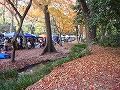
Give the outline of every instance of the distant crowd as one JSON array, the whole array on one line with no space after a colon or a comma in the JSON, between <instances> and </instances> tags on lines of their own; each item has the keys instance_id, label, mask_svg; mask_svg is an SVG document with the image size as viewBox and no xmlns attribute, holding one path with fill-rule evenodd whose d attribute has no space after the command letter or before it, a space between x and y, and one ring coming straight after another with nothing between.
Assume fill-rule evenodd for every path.
<instances>
[{"instance_id":1,"label":"distant crowd","mask_svg":"<svg viewBox=\"0 0 120 90\"><path fill-rule=\"evenodd\" d=\"M28 49L36 48L40 48L45 46L46 44L46 37L37 37L39 38L31 37L27 37L25 43L22 37L18 37L16 41L16 50L25 49L27 45ZM13 49L12 40L14 38L8 37L0 37L0 52L3 52L1 51L5 52ZM74 41L75 39L75 37L62 37L62 43ZM55 35L53 36L52 37L53 44L59 44L60 41L59 36L56 35L55 37ZM25 44L26 41L26 46Z\"/></svg>"},{"instance_id":2,"label":"distant crowd","mask_svg":"<svg viewBox=\"0 0 120 90\"><path fill-rule=\"evenodd\" d=\"M46 42L46 38L27 38L27 41L26 39L28 49L35 48L40 48L45 46ZM6 37L7 38L2 38L0 39L2 43L0 45L1 50L0 48L1 52L4 51L8 51L13 49L12 42L12 38ZM17 50L21 49L25 49L25 46L24 41L22 37L18 37L16 43L16 48Z\"/></svg>"}]
</instances>

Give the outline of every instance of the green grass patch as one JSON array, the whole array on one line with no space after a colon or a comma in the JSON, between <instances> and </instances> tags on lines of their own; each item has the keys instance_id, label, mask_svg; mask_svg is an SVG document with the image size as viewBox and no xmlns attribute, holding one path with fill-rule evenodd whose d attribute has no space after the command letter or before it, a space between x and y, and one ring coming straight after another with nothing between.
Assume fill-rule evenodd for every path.
<instances>
[{"instance_id":1,"label":"green grass patch","mask_svg":"<svg viewBox=\"0 0 120 90\"><path fill-rule=\"evenodd\" d=\"M86 51L87 45L85 44L76 44L78 45L74 45L71 50L71 51L67 57L67 58L71 60L71 59L80 58L86 55L89 55L90 53L90 51Z\"/></svg>"},{"instance_id":2,"label":"green grass patch","mask_svg":"<svg viewBox=\"0 0 120 90\"><path fill-rule=\"evenodd\" d=\"M6 70L2 72L0 72L0 80L6 80L16 78L18 76L18 72L14 70Z\"/></svg>"}]
</instances>

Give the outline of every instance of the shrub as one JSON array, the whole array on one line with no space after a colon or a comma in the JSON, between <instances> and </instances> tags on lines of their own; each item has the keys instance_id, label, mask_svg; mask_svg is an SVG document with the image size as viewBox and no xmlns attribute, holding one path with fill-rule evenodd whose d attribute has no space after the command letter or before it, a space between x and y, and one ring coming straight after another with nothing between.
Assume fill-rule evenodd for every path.
<instances>
[{"instance_id":1,"label":"shrub","mask_svg":"<svg viewBox=\"0 0 120 90\"><path fill-rule=\"evenodd\" d=\"M114 33L108 36L107 35L103 41L100 37L102 36L100 35L97 36L97 41L96 42L100 45L105 46L116 47L120 46L120 32L116 33Z\"/></svg>"},{"instance_id":2,"label":"shrub","mask_svg":"<svg viewBox=\"0 0 120 90\"><path fill-rule=\"evenodd\" d=\"M82 51L88 46L85 44L77 44L79 45L74 45L71 50L71 51L67 57L67 58L71 59L70 60L75 58L79 58L87 54L84 54L87 52L83 53Z\"/></svg>"}]
</instances>

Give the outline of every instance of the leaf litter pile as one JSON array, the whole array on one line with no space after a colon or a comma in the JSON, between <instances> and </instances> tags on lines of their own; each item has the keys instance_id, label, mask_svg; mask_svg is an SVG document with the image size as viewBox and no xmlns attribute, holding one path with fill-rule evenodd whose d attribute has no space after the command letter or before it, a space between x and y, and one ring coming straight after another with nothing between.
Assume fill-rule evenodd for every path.
<instances>
[{"instance_id":1,"label":"leaf litter pile","mask_svg":"<svg viewBox=\"0 0 120 90\"><path fill-rule=\"evenodd\" d=\"M120 90L120 47L118 48L106 48L98 46L93 46L92 51L93 52L91 55L76 59L70 62L62 64L61 66L57 67L55 67L53 71L49 74L47 75L42 79L37 82L33 85L29 86L26 90Z\"/></svg>"}]
</instances>

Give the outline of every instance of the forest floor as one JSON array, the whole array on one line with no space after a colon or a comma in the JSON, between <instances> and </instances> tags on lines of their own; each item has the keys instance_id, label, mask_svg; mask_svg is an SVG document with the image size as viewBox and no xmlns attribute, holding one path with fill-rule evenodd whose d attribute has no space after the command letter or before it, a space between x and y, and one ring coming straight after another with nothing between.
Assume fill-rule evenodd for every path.
<instances>
[{"instance_id":1,"label":"forest floor","mask_svg":"<svg viewBox=\"0 0 120 90\"><path fill-rule=\"evenodd\" d=\"M91 55L76 59L67 63L62 64L61 66L55 67L51 73L47 75L43 78L37 82L33 85L29 86L26 90L120 90L120 47L118 48L106 48L95 45L95 46L92 47L92 53Z\"/></svg>"},{"instance_id":2,"label":"forest floor","mask_svg":"<svg viewBox=\"0 0 120 90\"><path fill-rule=\"evenodd\" d=\"M41 54L43 50L43 48L32 49L26 50L16 50L15 62L14 63L10 61L12 60L10 59L0 59L0 71L7 70L19 70L31 65L36 64L40 64L38 63L49 61L54 59L55 60L62 58L67 56L70 51L71 47L75 44L77 43L75 42L71 43L67 43L63 44L63 47L62 47L59 45L58 44L54 45L57 51L57 53L46 53L45 55L41 55Z\"/></svg>"},{"instance_id":3,"label":"forest floor","mask_svg":"<svg viewBox=\"0 0 120 90\"><path fill-rule=\"evenodd\" d=\"M27 90L120 90L120 47L116 48L106 48L96 45L92 47L92 53L91 55L76 59L67 63L62 64L61 66L55 67L51 73L47 75L43 78L37 82L35 84L28 87ZM9 60L11 59L4 59L0 60L0 71L11 69L18 70L30 65L38 63L41 63L42 61L46 61L54 59L54 60L57 59L67 56L71 48L75 43L67 43L62 46L61 48L59 45L55 45L56 50L57 48L58 53L53 53L49 54L49 53L46 54L41 56L40 54L42 53L43 49L44 48L25 50L18 50L16 51L16 55L15 62L13 63Z\"/></svg>"}]
</instances>

